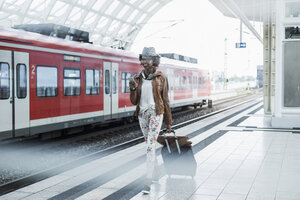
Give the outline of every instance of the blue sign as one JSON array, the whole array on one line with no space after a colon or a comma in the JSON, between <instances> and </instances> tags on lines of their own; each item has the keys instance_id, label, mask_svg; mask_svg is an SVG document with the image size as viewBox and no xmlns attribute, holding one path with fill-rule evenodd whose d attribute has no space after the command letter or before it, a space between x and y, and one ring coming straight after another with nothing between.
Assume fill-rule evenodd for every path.
<instances>
[{"instance_id":1,"label":"blue sign","mask_svg":"<svg viewBox=\"0 0 300 200\"><path fill-rule=\"evenodd\" d=\"M236 43L236 48L246 48L246 43Z\"/></svg>"}]
</instances>

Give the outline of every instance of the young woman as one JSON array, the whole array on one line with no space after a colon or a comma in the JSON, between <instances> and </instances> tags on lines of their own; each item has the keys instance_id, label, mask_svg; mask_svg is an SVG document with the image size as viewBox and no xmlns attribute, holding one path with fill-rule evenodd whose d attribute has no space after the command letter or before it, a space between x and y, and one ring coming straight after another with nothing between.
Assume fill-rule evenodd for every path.
<instances>
[{"instance_id":1,"label":"young woman","mask_svg":"<svg viewBox=\"0 0 300 200\"><path fill-rule=\"evenodd\" d=\"M140 126L144 136L147 146L147 168L146 183L143 190L144 195L150 193L150 187L152 180L159 178L155 152L156 150L155 146L163 121L164 121L167 129L167 133L171 131L172 118L170 109L168 93L168 81L166 76L161 72L157 70L160 60L160 56L155 51L154 47L145 47L139 57L141 64L144 68L129 84L130 88L130 99L133 104L136 105L136 116L138 116Z\"/></svg>"}]
</instances>

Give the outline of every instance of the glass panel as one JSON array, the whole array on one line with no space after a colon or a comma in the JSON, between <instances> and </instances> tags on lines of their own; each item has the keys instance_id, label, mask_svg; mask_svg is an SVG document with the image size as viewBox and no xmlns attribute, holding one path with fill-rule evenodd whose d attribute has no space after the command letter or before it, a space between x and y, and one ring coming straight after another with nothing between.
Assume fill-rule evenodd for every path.
<instances>
[{"instance_id":1,"label":"glass panel","mask_svg":"<svg viewBox=\"0 0 300 200\"><path fill-rule=\"evenodd\" d=\"M193 78L193 88L196 89L197 87L197 77L195 75Z\"/></svg>"},{"instance_id":2,"label":"glass panel","mask_svg":"<svg viewBox=\"0 0 300 200\"><path fill-rule=\"evenodd\" d=\"M67 96L79 96L80 94L81 87L80 70L78 69L64 69L64 95Z\"/></svg>"},{"instance_id":3,"label":"glass panel","mask_svg":"<svg viewBox=\"0 0 300 200\"><path fill-rule=\"evenodd\" d=\"M186 88L186 76L183 76L182 79L182 89L185 90Z\"/></svg>"},{"instance_id":4,"label":"glass panel","mask_svg":"<svg viewBox=\"0 0 300 200\"><path fill-rule=\"evenodd\" d=\"M125 93L126 81L124 80L126 79L122 80L122 93Z\"/></svg>"},{"instance_id":5,"label":"glass panel","mask_svg":"<svg viewBox=\"0 0 300 200\"><path fill-rule=\"evenodd\" d=\"M90 95L91 93L92 95L92 91L94 83L93 70L86 70L86 94Z\"/></svg>"},{"instance_id":6,"label":"glass panel","mask_svg":"<svg viewBox=\"0 0 300 200\"><path fill-rule=\"evenodd\" d=\"M203 88L207 87L205 85L205 78L203 78Z\"/></svg>"},{"instance_id":7,"label":"glass panel","mask_svg":"<svg viewBox=\"0 0 300 200\"><path fill-rule=\"evenodd\" d=\"M126 83L125 74L127 73L123 72L121 74L121 81L122 79L121 84L122 89L121 89L123 94L124 92L125 94Z\"/></svg>"},{"instance_id":8,"label":"glass panel","mask_svg":"<svg viewBox=\"0 0 300 200\"><path fill-rule=\"evenodd\" d=\"M147 16L146 14L142 14L142 16L138 16L137 22L136 23L138 24L143 22Z\"/></svg>"},{"instance_id":9,"label":"glass panel","mask_svg":"<svg viewBox=\"0 0 300 200\"><path fill-rule=\"evenodd\" d=\"M96 11L99 11L101 7L102 7L105 2L104 0L97 0L97 2L92 6L94 7L90 8Z\"/></svg>"},{"instance_id":10,"label":"glass panel","mask_svg":"<svg viewBox=\"0 0 300 200\"><path fill-rule=\"evenodd\" d=\"M300 17L300 2L286 2L285 5L285 17L287 17L291 18L298 17L296 18Z\"/></svg>"},{"instance_id":11,"label":"glass panel","mask_svg":"<svg viewBox=\"0 0 300 200\"><path fill-rule=\"evenodd\" d=\"M99 86L100 88L99 81L100 83L99 76L99 70L95 70L91 69L92 70L86 70L86 94L88 95L92 95L99 94L100 90Z\"/></svg>"},{"instance_id":12,"label":"glass panel","mask_svg":"<svg viewBox=\"0 0 300 200\"><path fill-rule=\"evenodd\" d=\"M171 76L172 78L170 83L171 83L169 86L171 91L172 90L173 92L174 88L174 81L175 77L174 79L175 76L173 75Z\"/></svg>"},{"instance_id":13,"label":"glass panel","mask_svg":"<svg viewBox=\"0 0 300 200\"><path fill-rule=\"evenodd\" d=\"M110 94L110 74L109 70L105 70L105 94Z\"/></svg>"},{"instance_id":14,"label":"glass panel","mask_svg":"<svg viewBox=\"0 0 300 200\"><path fill-rule=\"evenodd\" d=\"M297 26L294 26L290 27L285 27L285 39L298 39L300 38L300 34L299 27Z\"/></svg>"},{"instance_id":15,"label":"glass panel","mask_svg":"<svg viewBox=\"0 0 300 200\"><path fill-rule=\"evenodd\" d=\"M139 5L140 8L142 8L147 5L150 1L151 0L146 0L142 1Z\"/></svg>"},{"instance_id":16,"label":"glass panel","mask_svg":"<svg viewBox=\"0 0 300 200\"><path fill-rule=\"evenodd\" d=\"M95 76L94 81L95 85L94 83L94 88L96 93L94 94L99 94L100 92L100 71L98 70L94 70L94 78Z\"/></svg>"},{"instance_id":17,"label":"glass panel","mask_svg":"<svg viewBox=\"0 0 300 200\"><path fill-rule=\"evenodd\" d=\"M122 72L122 93L130 93L130 89L129 85L130 79L132 76L131 72Z\"/></svg>"},{"instance_id":18,"label":"glass panel","mask_svg":"<svg viewBox=\"0 0 300 200\"><path fill-rule=\"evenodd\" d=\"M138 10L134 9L133 13L132 11L131 13L127 19L126 20L127 22L131 22L138 14L139 13Z\"/></svg>"},{"instance_id":19,"label":"glass panel","mask_svg":"<svg viewBox=\"0 0 300 200\"><path fill-rule=\"evenodd\" d=\"M129 85L130 79L132 76L131 72L127 72L126 75L126 80L125 87L126 85L125 89L125 93L130 93L130 89Z\"/></svg>"},{"instance_id":20,"label":"glass panel","mask_svg":"<svg viewBox=\"0 0 300 200\"><path fill-rule=\"evenodd\" d=\"M64 95L67 96L79 96L80 94L80 79L64 79Z\"/></svg>"},{"instance_id":21,"label":"glass panel","mask_svg":"<svg viewBox=\"0 0 300 200\"><path fill-rule=\"evenodd\" d=\"M188 89L192 89L192 80L191 76L188 76Z\"/></svg>"},{"instance_id":22,"label":"glass panel","mask_svg":"<svg viewBox=\"0 0 300 200\"><path fill-rule=\"evenodd\" d=\"M175 89L178 90L180 89L180 79L179 75L176 74L175 77Z\"/></svg>"},{"instance_id":23,"label":"glass panel","mask_svg":"<svg viewBox=\"0 0 300 200\"><path fill-rule=\"evenodd\" d=\"M19 99L24 98L26 98L27 94L27 77L26 66L23 64L18 64L17 67L17 96Z\"/></svg>"},{"instance_id":24,"label":"glass panel","mask_svg":"<svg viewBox=\"0 0 300 200\"><path fill-rule=\"evenodd\" d=\"M106 9L105 13L109 15L111 15L113 12L117 7L120 3L121 2L116 1L112 1L112 2L108 8Z\"/></svg>"},{"instance_id":25,"label":"glass panel","mask_svg":"<svg viewBox=\"0 0 300 200\"><path fill-rule=\"evenodd\" d=\"M133 4L138 0L128 0L129 2L129 3Z\"/></svg>"},{"instance_id":26,"label":"glass panel","mask_svg":"<svg viewBox=\"0 0 300 200\"><path fill-rule=\"evenodd\" d=\"M57 68L53 67L39 66L37 68L37 96L40 97L50 97L57 96Z\"/></svg>"},{"instance_id":27,"label":"glass panel","mask_svg":"<svg viewBox=\"0 0 300 200\"><path fill-rule=\"evenodd\" d=\"M8 63L1 63L0 68L0 99L8 99L10 96L10 71Z\"/></svg>"},{"instance_id":28,"label":"glass panel","mask_svg":"<svg viewBox=\"0 0 300 200\"><path fill-rule=\"evenodd\" d=\"M283 56L283 67L284 65L283 74L283 89L284 107L294 108L296 107L300 107L300 86L299 79L300 75L299 64L300 60L299 53L300 43L297 41L292 41L294 42L289 42L283 43L284 47Z\"/></svg>"},{"instance_id":29,"label":"glass panel","mask_svg":"<svg viewBox=\"0 0 300 200\"><path fill-rule=\"evenodd\" d=\"M63 14L65 13L68 8L69 7L67 3L62 2L58 1L55 1L55 4L50 13L51 16L59 17Z\"/></svg>"},{"instance_id":30,"label":"glass panel","mask_svg":"<svg viewBox=\"0 0 300 200\"><path fill-rule=\"evenodd\" d=\"M124 5L120 12L118 13L116 17L120 19L122 19L123 16L129 11L130 7L128 5Z\"/></svg>"},{"instance_id":31,"label":"glass panel","mask_svg":"<svg viewBox=\"0 0 300 200\"><path fill-rule=\"evenodd\" d=\"M113 92L112 90L113 94L115 94L117 93L117 71L115 70L112 75L112 88Z\"/></svg>"},{"instance_id":32,"label":"glass panel","mask_svg":"<svg viewBox=\"0 0 300 200\"><path fill-rule=\"evenodd\" d=\"M67 78L80 78L80 70L78 69L64 69L64 77Z\"/></svg>"},{"instance_id":33,"label":"glass panel","mask_svg":"<svg viewBox=\"0 0 300 200\"><path fill-rule=\"evenodd\" d=\"M198 81L199 83L198 88L201 88L201 80L202 82L201 77L199 77Z\"/></svg>"}]
</instances>

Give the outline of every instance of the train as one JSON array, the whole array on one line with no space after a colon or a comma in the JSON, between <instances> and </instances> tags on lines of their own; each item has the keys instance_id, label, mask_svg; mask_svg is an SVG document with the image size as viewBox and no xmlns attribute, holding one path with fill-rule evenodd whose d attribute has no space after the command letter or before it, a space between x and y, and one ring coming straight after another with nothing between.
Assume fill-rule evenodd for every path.
<instances>
[{"instance_id":1,"label":"train","mask_svg":"<svg viewBox=\"0 0 300 200\"><path fill-rule=\"evenodd\" d=\"M263 86L263 65L258 65L257 68L257 79L256 77L257 84L257 88L262 88Z\"/></svg>"},{"instance_id":2,"label":"train","mask_svg":"<svg viewBox=\"0 0 300 200\"><path fill-rule=\"evenodd\" d=\"M135 106L130 101L129 78L139 73L143 69L135 53L128 51L98 46L87 43L82 43L43 35L26 31L0 27L0 138L4 139L29 136L57 130L65 130L70 128L98 123L103 123L113 120L131 118L135 110ZM209 71L197 64L174 60L162 57L160 65L158 69L167 75L169 83L169 96L172 109L188 105L201 105L210 98L210 86Z\"/></svg>"}]
</instances>

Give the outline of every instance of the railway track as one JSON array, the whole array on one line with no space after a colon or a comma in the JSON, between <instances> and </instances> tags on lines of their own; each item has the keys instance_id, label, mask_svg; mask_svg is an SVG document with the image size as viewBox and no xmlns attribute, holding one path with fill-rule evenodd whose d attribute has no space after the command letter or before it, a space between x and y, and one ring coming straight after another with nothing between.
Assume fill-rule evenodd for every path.
<instances>
[{"instance_id":1,"label":"railway track","mask_svg":"<svg viewBox=\"0 0 300 200\"><path fill-rule=\"evenodd\" d=\"M43 141L39 144L26 148L25 155L32 154L37 157L41 158L44 153L47 155L44 160L51 158L55 155L56 159L38 167L27 171L28 172L17 172L13 169L6 174L17 174L10 177L5 177L1 180L0 191L0 195L4 194L17 189L44 179L67 170L83 164L129 147L136 144L143 142L142 138L137 121L131 124L121 125L117 127L109 127L105 130L95 130L93 129L86 131L84 135L76 135L60 139L51 140L48 142ZM225 99L221 101L217 101L213 104L213 108L207 108L207 106L195 109L191 108L174 113L174 124L173 128L176 129L207 117L229 109L233 106L237 106L248 101L257 98L258 94L252 94L250 95L241 95L237 97ZM15 157L24 152L24 148L18 151L17 148L14 152ZM38 159L32 163L40 163L41 159ZM35 152L44 151L39 154ZM0 174L1 174L6 172L2 170ZM34 159L34 157L29 157L29 159ZM54 166L56 167L49 168L49 166ZM33 165L28 165L28 168ZM11 158L11 155L7 155Z\"/></svg>"}]
</instances>

